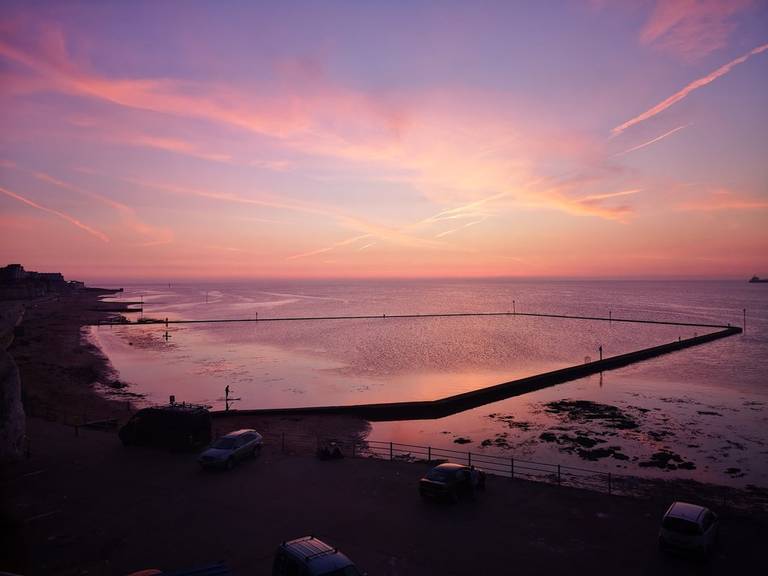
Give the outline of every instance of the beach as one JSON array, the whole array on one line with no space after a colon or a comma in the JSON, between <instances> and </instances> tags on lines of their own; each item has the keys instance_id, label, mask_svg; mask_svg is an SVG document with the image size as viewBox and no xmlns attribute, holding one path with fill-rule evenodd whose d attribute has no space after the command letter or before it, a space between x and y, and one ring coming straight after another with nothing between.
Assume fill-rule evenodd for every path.
<instances>
[{"instance_id":1,"label":"beach","mask_svg":"<svg viewBox=\"0 0 768 576\"><path fill-rule=\"evenodd\" d=\"M22 382L22 396L27 416L74 426L96 421L115 419L120 423L138 409L137 402L143 398L123 382L101 350L85 337L87 326L105 322L115 317L114 305L103 303L102 298L113 291L91 290L64 296L51 297L26 303L20 329L8 350L18 366ZM322 417L280 417L238 418L231 421L231 425L256 427L275 433L295 433L299 430L325 436L362 436L367 432L368 423L360 419L340 416Z\"/></svg>"},{"instance_id":2,"label":"beach","mask_svg":"<svg viewBox=\"0 0 768 576\"><path fill-rule=\"evenodd\" d=\"M19 332L10 348L22 376L27 422L27 458L3 469L3 524L10 536L5 542L6 569L29 574L78 574L85 570L112 575L147 567L180 568L222 558L240 572L268 571L274 546L282 540L310 533L324 536L369 568L371 574L409 575L437 568L445 574L467 574L502 564L510 550L526 573L544 573L577 565L598 574L615 572L628 552L641 559L627 574L689 573L695 566L659 555L654 545L658 519L670 501L677 497L713 503L728 521L719 555L714 558L710 573L725 573L754 564L757 543L767 533L764 490L741 491L675 481L644 484L641 497L616 496L518 479L493 478L481 499L451 512L423 505L416 497L415 484L426 464L412 459L396 462L358 458L324 464L313 457L314 441L331 438L364 442L371 424L357 418L321 414L260 416L231 415L214 419L214 434L220 435L237 428L254 427L269 440L262 457L227 475L200 473L191 454L121 447L113 428L99 431L74 425L110 419L124 420L145 400L120 380L106 357L86 337L86 325L106 321L114 312L98 311L101 293L90 293L47 299L28 304ZM161 543L141 528L147 521L167 526ZM439 564L451 547L467 550L466 560ZM560 402L549 410L592 409L588 405ZM625 424L626 414L608 411L609 424ZM519 428L512 418L496 415L509 430ZM563 522L564 513L579 528L577 537ZM294 439L299 435L306 439L300 447ZM447 531L446 522L462 526Z\"/></svg>"}]
</instances>

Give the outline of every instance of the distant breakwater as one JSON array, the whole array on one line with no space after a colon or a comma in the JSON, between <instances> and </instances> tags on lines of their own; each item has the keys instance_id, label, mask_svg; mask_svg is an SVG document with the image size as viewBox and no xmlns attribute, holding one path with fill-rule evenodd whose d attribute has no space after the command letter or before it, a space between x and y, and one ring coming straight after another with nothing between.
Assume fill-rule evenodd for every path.
<instances>
[{"instance_id":1,"label":"distant breakwater","mask_svg":"<svg viewBox=\"0 0 768 576\"><path fill-rule=\"evenodd\" d=\"M329 414L357 416L370 421L437 419L490 403L613 369L742 333L741 327L642 321L651 323L722 328L717 331L631 352L503 383L436 400L335 406L216 411L212 413L214 417L274 415ZM597 320L608 320L604 318L593 318Z\"/></svg>"}]
</instances>

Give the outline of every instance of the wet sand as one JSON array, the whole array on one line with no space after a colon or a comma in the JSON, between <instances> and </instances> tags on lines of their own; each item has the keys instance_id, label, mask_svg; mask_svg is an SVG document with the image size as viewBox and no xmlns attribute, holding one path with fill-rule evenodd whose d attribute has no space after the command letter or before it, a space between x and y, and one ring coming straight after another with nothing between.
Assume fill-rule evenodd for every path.
<instances>
[{"instance_id":1,"label":"wet sand","mask_svg":"<svg viewBox=\"0 0 768 576\"><path fill-rule=\"evenodd\" d=\"M131 384L122 381L100 349L86 337L86 326L113 318L117 312L100 301L102 296L109 295L110 291L90 290L67 296L45 298L27 303L22 324L22 333L17 335L9 351L18 365L22 379L23 401L27 416L73 425L94 421L111 419L124 420L142 404L143 395L133 392ZM358 417L326 416L288 417L230 418L225 426L229 431L235 427L252 427L276 434L311 433L323 436L362 436L368 431L368 423ZM214 425L217 430L223 426Z\"/></svg>"}]
</instances>

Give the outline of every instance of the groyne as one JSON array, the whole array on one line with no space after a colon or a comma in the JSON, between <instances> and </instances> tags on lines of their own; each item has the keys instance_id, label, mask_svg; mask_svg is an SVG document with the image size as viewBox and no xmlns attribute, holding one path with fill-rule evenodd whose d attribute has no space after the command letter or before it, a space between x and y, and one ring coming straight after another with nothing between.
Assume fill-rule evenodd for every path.
<instances>
[{"instance_id":1,"label":"groyne","mask_svg":"<svg viewBox=\"0 0 768 576\"><path fill-rule=\"evenodd\" d=\"M628 365L741 333L741 327L729 327L716 326L721 330L631 352L503 383L435 400L352 405L219 411L213 412L214 417L225 418L229 416L321 414L340 414L360 417L370 421L437 419L497 401Z\"/></svg>"}]
</instances>

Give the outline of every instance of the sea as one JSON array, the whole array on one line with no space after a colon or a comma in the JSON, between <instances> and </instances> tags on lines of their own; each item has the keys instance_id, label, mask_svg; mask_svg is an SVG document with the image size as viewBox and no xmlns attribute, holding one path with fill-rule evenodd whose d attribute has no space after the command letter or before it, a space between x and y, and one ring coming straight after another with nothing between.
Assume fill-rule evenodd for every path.
<instances>
[{"instance_id":1,"label":"sea","mask_svg":"<svg viewBox=\"0 0 768 576\"><path fill-rule=\"evenodd\" d=\"M246 319L250 322L97 326L84 334L108 356L118 378L142 405L167 402L170 397L224 409L227 386L232 408L302 407L435 399L593 360L607 357L712 331L704 327L619 322L628 319L743 326L744 333L438 419L371 423L370 439L478 452L642 476L691 479L728 485L768 487L768 285L736 281L591 281L435 280L286 281L117 284L125 290L114 299L143 302L142 311L125 315L130 319L207 320ZM600 317L611 321L526 316L521 313ZM506 313L495 316L428 316L472 312ZM335 316L374 316L366 319L307 320Z\"/></svg>"}]
</instances>

